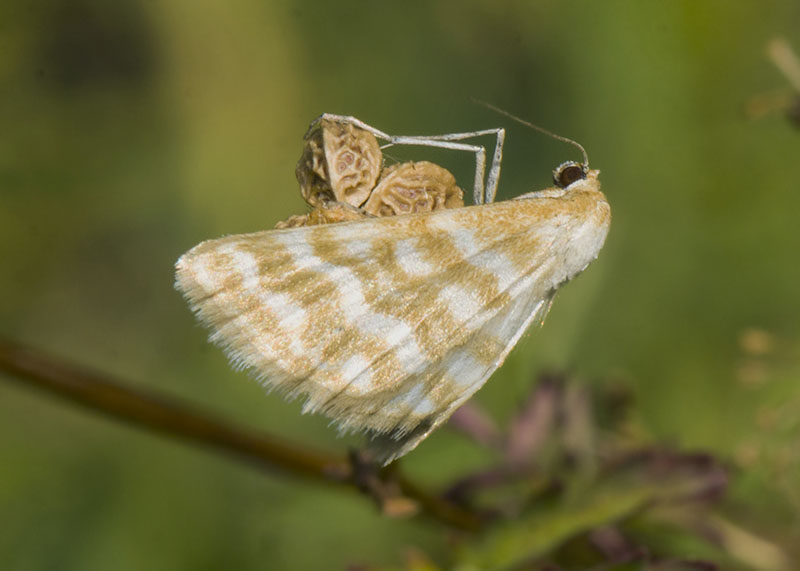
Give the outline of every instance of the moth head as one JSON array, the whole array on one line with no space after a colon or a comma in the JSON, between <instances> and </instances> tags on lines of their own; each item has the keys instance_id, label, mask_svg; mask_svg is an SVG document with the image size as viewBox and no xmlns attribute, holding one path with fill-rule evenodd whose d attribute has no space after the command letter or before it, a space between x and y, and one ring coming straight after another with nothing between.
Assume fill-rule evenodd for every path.
<instances>
[{"instance_id":1,"label":"moth head","mask_svg":"<svg viewBox=\"0 0 800 571\"><path fill-rule=\"evenodd\" d=\"M588 174L588 165L584 163L580 163L573 161L566 161L554 169L553 174L553 179L556 186L563 189L567 187L576 181L586 179Z\"/></svg>"},{"instance_id":2,"label":"moth head","mask_svg":"<svg viewBox=\"0 0 800 571\"><path fill-rule=\"evenodd\" d=\"M475 101L519 123L535 130L557 140L570 144L579 150L583 156L583 163L572 161L564 162L555 169L553 173L554 182L557 187L563 189L577 181L586 179L590 173L588 165L588 154L582 145L576 141L554 133L537 125L533 124L491 104L480 100L472 99Z\"/></svg>"}]
</instances>

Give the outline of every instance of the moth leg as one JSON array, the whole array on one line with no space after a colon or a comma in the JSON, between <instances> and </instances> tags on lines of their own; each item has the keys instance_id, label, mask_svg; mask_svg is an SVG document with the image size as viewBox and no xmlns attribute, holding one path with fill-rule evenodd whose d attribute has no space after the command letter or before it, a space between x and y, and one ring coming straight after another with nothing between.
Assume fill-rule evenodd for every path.
<instances>
[{"instance_id":1,"label":"moth leg","mask_svg":"<svg viewBox=\"0 0 800 571\"><path fill-rule=\"evenodd\" d=\"M468 132L426 136L394 136L383 132L369 125L354 117L330 114L325 113L319 118L343 122L348 122L369 132L378 138L389 142L383 148L395 145L416 145L466 151L475 153L476 163L473 191L474 204L478 205L493 202L495 198L500 175L503 147L505 136L505 128L495 128ZM492 163L484 190L486 155L486 147L458 142L463 140L493 134L496 139Z\"/></svg>"},{"instance_id":2,"label":"moth leg","mask_svg":"<svg viewBox=\"0 0 800 571\"><path fill-rule=\"evenodd\" d=\"M474 152L476 156L476 167L474 189L474 204L478 205L493 202L496 196L497 186L499 181L505 132L505 128L488 129L468 132L426 136L397 136L392 138L388 146L395 144L409 145L413 144ZM462 140L491 134L496 136L496 140L492 163L486 183L485 194L484 190L484 177L486 157L486 152L483 146L456 142Z\"/></svg>"}]
</instances>

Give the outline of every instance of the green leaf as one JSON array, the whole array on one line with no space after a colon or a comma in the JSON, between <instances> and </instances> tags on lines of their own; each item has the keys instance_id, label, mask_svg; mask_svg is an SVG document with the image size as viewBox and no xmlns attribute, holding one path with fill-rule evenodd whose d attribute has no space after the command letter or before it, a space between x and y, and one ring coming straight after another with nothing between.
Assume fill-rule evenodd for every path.
<instances>
[{"instance_id":1,"label":"green leaf","mask_svg":"<svg viewBox=\"0 0 800 571\"><path fill-rule=\"evenodd\" d=\"M572 500L568 503L561 502L525 515L514 521L495 526L482 540L464 550L458 567L459 571L468 571L472 569L506 569L549 553L571 538L595 528L622 520L644 508L656 496L656 490L649 486L622 490L597 490L578 501Z\"/></svg>"}]
</instances>

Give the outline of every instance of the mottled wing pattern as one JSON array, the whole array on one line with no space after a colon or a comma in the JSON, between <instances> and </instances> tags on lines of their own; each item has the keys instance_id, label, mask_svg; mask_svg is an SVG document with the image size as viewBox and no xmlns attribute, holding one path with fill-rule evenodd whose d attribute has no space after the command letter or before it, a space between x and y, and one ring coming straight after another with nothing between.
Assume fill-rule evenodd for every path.
<instances>
[{"instance_id":1,"label":"mottled wing pattern","mask_svg":"<svg viewBox=\"0 0 800 571\"><path fill-rule=\"evenodd\" d=\"M384 433L374 433L371 447L378 459L387 462L413 449L486 382L531 323L543 320L548 309L553 292L542 299L534 299L529 290L509 304L492 313L482 312L473 319L471 325L481 323L467 338L462 345L451 348L442 362L432 365L427 382L439 380L439 386L434 386L433 395L425 393L426 383L417 380L410 390L401 393L393 399L388 408L396 411L392 418L398 428ZM493 350L493 355L486 354L483 360L474 356L474 352L466 348L474 345ZM503 347L502 339L508 340Z\"/></svg>"},{"instance_id":2,"label":"mottled wing pattern","mask_svg":"<svg viewBox=\"0 0 800 571\"><path fill-rule=\"evenodd\" d=\"M265 385L293 396L306 395L305 411L320 411L336 420L344 430L365 430L377 435L381 454L385 461L409 451L486 381L534 319L542 316L556 288L581 270L598 252L608 228L608 206L597 189L593 192L520 200L422 214L232 236L201 243L177 262L177 283L202 321L213 330L211 339L224 348L236 366L252 369ZM582 240L592 246L587 254Z\"/></svg>"}]
</instances>

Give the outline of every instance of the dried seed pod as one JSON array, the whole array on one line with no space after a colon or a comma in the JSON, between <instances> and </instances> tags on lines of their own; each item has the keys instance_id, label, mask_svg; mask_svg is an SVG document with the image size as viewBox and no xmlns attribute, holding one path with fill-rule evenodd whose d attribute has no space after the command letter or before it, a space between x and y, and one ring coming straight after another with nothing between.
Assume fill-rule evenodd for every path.
<instances>
[{"instance_id":1,"label":"dried seed pod","mask_svg":"<svg viewBox=\"0 0 800 571\"><path fill-rule=\"evenodd\" d=\"M344 202L357 207L366 201L378 178L382 164L382 155L376 138L370 133L349 123L323 119L314 123L306 135L303 153L296 167L296 176L301 188L302 197L311 205L316 207L324 201L333 201Z\"/></svg>"},{"instance_id":2,"label":"dried seed pod","mask_svg":"<svg viewBox=\"0 0 800 571\"><path fill-rule=\"evenodd\" d=\"M363 208L367 212L376 216L387 216L430 211L464 206L463 192L456 184L454 176L446 169L429 161L399 163L384 169L380 180Z\"/></svg>"},{"instance_id":3,"label":"dried seed pod","mask_svg":"<svg viewBox=\"0 0 800 571\"><path fill-rule=\"evenodd\" d=\"M276 229L294 228L297 227L336 223L362 219L370 216L362 210L349 204L340 202L331 201L318 204L310 213L303 215L295 215L286 220L276 224Z\"/></svg>"}]
</instances>

